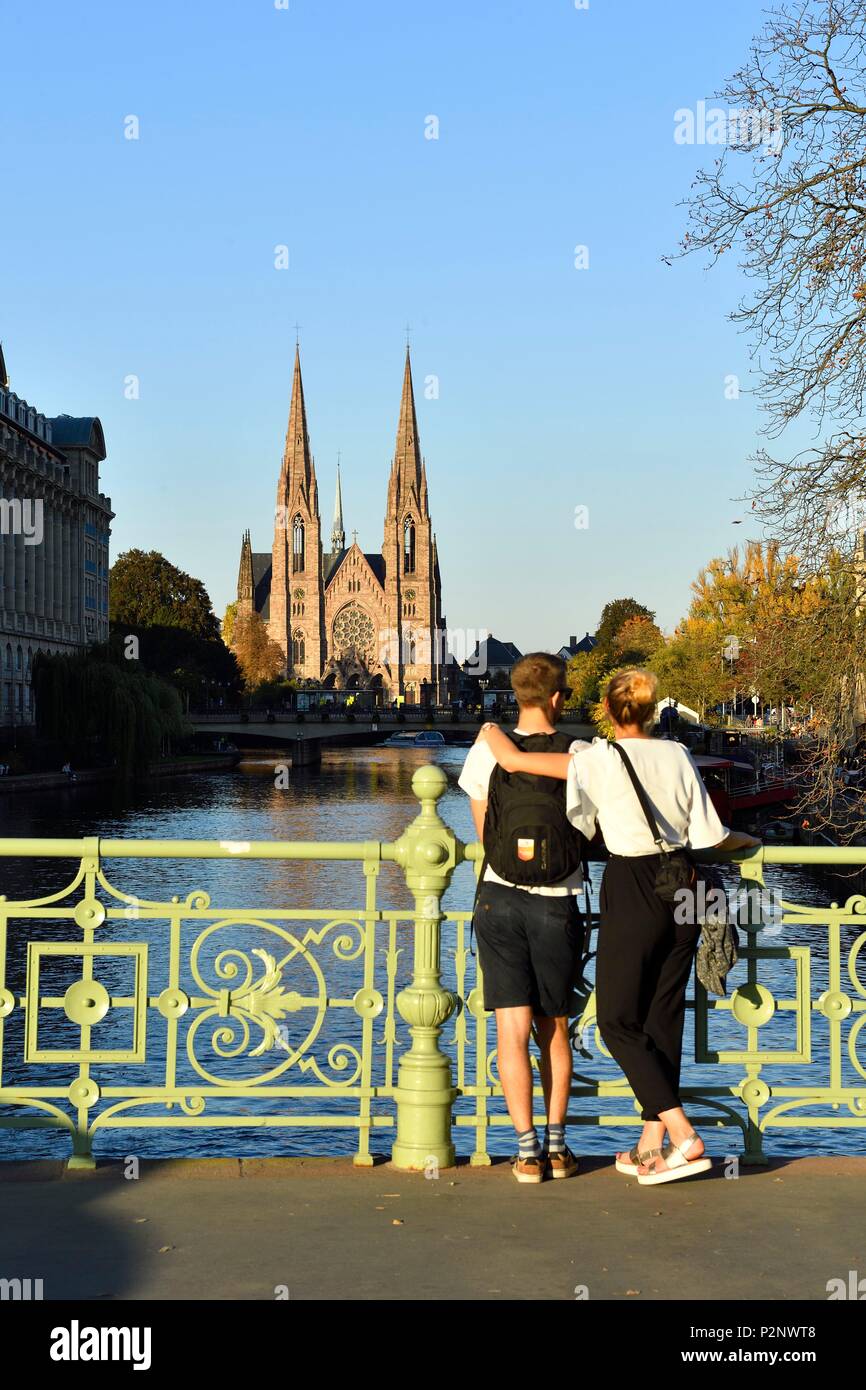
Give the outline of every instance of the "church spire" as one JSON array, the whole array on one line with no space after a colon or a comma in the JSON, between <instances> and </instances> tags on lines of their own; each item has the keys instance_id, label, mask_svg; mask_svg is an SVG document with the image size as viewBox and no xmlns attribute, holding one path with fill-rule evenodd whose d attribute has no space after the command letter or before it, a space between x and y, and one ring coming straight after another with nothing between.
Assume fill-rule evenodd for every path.
<instances>
[{"instance_id":1,"label":"church spire","mask_svg":"<svg viewBox=\"0 0 866 1390\"><path fill-rule=\"evenodd\" d=\"M331 546L333 554L342 551L345 547L345 535L343 519L341 488L340 459L338 455L334 518L331 536Z\"/></svg>"},{"instance_id":2,"label":"church spire","mask_svg":"<svg viewBox=\"0 0 866 1390\"><path fill-rule=\"evenodd\" d=\"M280 481L286 481L290 494L300 487L309 503L313 503L316 489L315 470L310 448L300 361L299 348L296 344L290 411Z\"/></svg>"},{"instance_id":3,"label":"church spire","mask_svg":"<svg viewBox=\"0 0 866 1390\"><path fill-rule=\"evenodd\" d=\"M413 488L420 501L421 479L421 461L411 366L410 350L407 343L405 366L395 453L392 467L391 482L397 484L398 495L401 501L407 501Z\"/></svg>"},{"instance_id":4,"label":"church spire","mask_svg":"<svg viewBox=\"0 0 866 1390\"><path fill-rule=\"evenodd\" d=\"M251 611L254 597L254 577L250 533L247 529L243 535L238 577L237 594L237 604Z\"/></svg>"}]
</instances>

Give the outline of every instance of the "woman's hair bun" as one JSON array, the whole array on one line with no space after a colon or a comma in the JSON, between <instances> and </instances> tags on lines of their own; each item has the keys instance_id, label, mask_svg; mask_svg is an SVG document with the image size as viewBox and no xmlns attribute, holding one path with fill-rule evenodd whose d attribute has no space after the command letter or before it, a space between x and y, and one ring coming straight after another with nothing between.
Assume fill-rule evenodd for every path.
<instances>
[{"instance_id":1,"label":"woman's hair bun","mask_svg":"<svg viewBox=\"0 0 866 1390\"><path fill-rule=\"evenodd\" d=\"M635 725L645 725L654 714L657 691L657 679L653 673L644 669L634 668L619 672L610 679L606 689L606 699L613 719L620 726Z\"/></svg>"}]
</instances>

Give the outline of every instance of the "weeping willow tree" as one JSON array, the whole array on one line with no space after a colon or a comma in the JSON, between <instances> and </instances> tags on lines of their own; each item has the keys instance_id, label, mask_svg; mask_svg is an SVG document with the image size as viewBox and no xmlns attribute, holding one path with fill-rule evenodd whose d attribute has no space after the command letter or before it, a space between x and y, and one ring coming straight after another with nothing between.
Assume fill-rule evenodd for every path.
<instances>
[{"instance_id":1,"label":"weeping willow tree","mask_svg":"<svg viewBox=\"0 0 866 1390\"><path fill-rule=\"evenodd\" d=\"M188 734L179 694L171 685L148 673L90 653L71 656L41 655L34 661L33 672L37 731L42 737L62 744L68 751L75 749L78 760L100 750L114 762L120 775L127 777L144 775L152 763L171 750L172 741Z\"/></svg>"}]
</instances>

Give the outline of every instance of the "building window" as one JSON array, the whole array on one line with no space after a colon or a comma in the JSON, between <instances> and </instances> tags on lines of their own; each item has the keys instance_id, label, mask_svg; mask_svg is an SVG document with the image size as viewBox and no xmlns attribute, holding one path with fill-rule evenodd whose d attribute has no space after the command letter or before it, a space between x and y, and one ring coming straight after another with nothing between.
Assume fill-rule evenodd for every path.
<instances>
[{"instance_id":1,"label":"building window","mask_svg":"<svg viewBox=\"0 0 866 1390\"><path fill-rule=\"evenodd\" d=\"M404 573L415 573L415 525L412 517L407 517L404 522L403 542L404 560Z\"/></svg>"},{"instance_id":2,"label":"building window","mask_svg":"<svg viewBox=\"0 0 866 1390\"><path fill-rule=\"evenodd\" d=\"M293 667L297 670L303 668L305 661L305 641L303 631L298 630L294 632L292 639L292 661Z\"/></svg>"},{"instance_id":3,"label":"building window","mask_svg":"<svg viewBox=\"0 0 866 1390\"><path fill-rule=\"evenodd\" d=\"M292 537L292 566L295 573L303 572L305 568L305 534L303 522L300 516L296 516L293 522Z\"/></svg>"}]
</instances>

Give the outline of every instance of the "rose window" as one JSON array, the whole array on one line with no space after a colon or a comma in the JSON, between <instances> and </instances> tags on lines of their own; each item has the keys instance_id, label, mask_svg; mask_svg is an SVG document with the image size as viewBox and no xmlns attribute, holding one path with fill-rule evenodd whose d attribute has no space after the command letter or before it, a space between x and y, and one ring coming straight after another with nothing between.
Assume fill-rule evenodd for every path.
<instances>
[{"instance_id":1,"label":"rose window","mask_svg":"<svg viewBox=\"0 0 866 1390\"><path fill-rule=\"evenodd\" d=\"M342 609L335 619L333 632L335 647L341 652L354 647L358 652L368 652L372 649L375 635L373 622L369 615L356 605L350 604Z\"/></svg>"}]
</instances>

